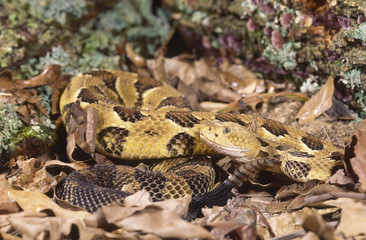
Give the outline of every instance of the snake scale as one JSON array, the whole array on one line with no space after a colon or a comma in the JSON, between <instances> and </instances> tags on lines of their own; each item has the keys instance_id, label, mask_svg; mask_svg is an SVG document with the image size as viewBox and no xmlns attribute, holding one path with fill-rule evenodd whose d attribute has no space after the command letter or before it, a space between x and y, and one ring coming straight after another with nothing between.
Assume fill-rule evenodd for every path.
<instances>
[{"instance_id":1,"label":"snake scale","mask_svg":"<svg viewBox=\"0 0 366 240\"><path fill-rule=\"evenodd\" d=\"M230 175L229 180L240 186L250 173L265 169L286 175L296 181L303 182L313 179L325 180L342 164L343 149L327 141L275 121L244 114L197 112L191 110L184 96L167 84L129 72L114 70L96 70L80 74L73 78L61 96L60 107L64 123L68 132L68 124L75 117L71 109L76 106L84 111L88 108L96 108L98 119L96 130L96 151L112 158L135 161L152 159L155 163L149 171L123 165L96 165L70 174L56 193L58 197L92 212L97 210L100 206L121 201L131 193L125 190L127 185L136 190L143 188L148 190L154 201L181 197L189 193L195 198L213 190L215 178L215 173L210 158L205 156L225 155L232 159L238 168ZM195 158L191 156L203 156Z\"/></svg>"}]
</instances>

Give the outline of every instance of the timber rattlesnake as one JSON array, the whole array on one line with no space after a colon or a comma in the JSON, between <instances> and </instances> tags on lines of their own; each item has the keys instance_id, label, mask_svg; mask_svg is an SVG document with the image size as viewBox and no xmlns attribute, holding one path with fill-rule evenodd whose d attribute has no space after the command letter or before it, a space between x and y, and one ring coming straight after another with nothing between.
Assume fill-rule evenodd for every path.
<instances>
[{"instance_id":1,"label":"timber rattlesnake","mask_svg":"<svg viewBox=\"0 0 366 240\"><path fill-rule=\"evenodd\" d=\"M211 191L213 187L215 174L209 158L204 156L226 154L236 162L238 167L228 180L239 186L251 174L264 168L285 174L296 181L305 182L311 179L323 180L329 177L335 169L342 165L343 149L334 146L331 142L323 140L299 130L274 121L243 114L197 112L191 111L184 96L168 85L149 78L145 78L133 73L113 70L97 70L84 73L74 77L63 93L60 102L60 108L67 131L70 122L75 117L72 110L75 106L85 112L87 108L95 108L98 112L98 121L96 129L96 150L106 156L126 160L168 159L157 163L150 172L126 166L98 165L72 173L66 179L62 187L57 190L57 196L75 205L79 205L92 212L101 206L121 200L130 193L121 191L126 184L132 185L135 190L146 188L155 200L181 197L186 194L192 194L194 198ZM183 157L200 156L204 158L191 160Z\"/></svg>"}]
</instances>

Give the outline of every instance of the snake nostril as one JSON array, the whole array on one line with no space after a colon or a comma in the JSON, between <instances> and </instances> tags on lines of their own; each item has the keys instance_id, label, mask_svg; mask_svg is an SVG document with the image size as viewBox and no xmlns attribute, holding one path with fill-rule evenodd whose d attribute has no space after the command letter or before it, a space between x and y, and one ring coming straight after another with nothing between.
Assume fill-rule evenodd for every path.
<instances>
[{"instance_id":1,"label":"snake nostril","mask_svg":"<svg viewBox=\"0 0 366 240\"><path fill-rule=\"evenodd\" d=\"M215 137L218 137L218 134L215 133Z\"/></svg>"}]
</instances>

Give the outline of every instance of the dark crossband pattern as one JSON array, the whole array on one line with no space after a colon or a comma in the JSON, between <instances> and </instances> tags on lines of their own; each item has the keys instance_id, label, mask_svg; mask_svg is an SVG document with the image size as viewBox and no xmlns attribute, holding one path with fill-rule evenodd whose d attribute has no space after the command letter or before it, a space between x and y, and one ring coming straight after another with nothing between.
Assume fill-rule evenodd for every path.
<instances>
[{"instance_id":1,"label":"dark crossband pattern","mask_svg":"<svg viewBox=\"0 0 366 240\"><path fill-rule=\"evenodd\" d=\"M288 145L282 144L284 145L280 145L276 146L276 150L281 151L286 151L290 149L291 147Z\"/></svg>"},{"instance_id":2,"label":"dark crossband pattern","mask_svg":"<svg viewBox=\"0 0 366 240\"><path fill-rule=\"evenodd\" d=\"M259 140L262 147L268 147L270 144L262 139L260 138L257 139Z\"/></svg>"},{"instance_id":3,"label":"dark crossband pattern","mask_svg":"<svg viewBox=\"0 0 366 240\"><path fill-rule=\"evenodd\" d=\"M80 89L81 90L78 97L81 100L79 101L90 103L97 103L100 101L110 103L112 103L104 94L99 88L95 86L90 86L92 87Z\"/></svg>"},{"instance_id":4,"label":"dark crossband pattern","mask_svg":"<svg viewBox=\"0 0 366 240\"><path fill-rule=\"evenodd\" d=\"M306 135L308 136L303 136L301 139L302 142L311 149L314 150L321 150L325 147L324 146L320 139L316 137L311 135Z\"/></svg>"},{"instance_id":5,"label":"dark crossband pattern","mask_svg":"<svg viewBox=\"0 0 366 240\"><path fill-rule=\"evenodd\" d=\"M143 119L143 115L138 110L126 108L121 106L114 106L113 109L119 116L120 117L122 121L130 122L134 123Z\"/></svg>"},{"instance_id":6,"label":"dark crossband pattern","mask_svg":"<svg viewBox=\"0 0 366 240\"><path fill-rule=\"evenodd\" d=\"M199 120L193 116L190 112L171 111L166 113L166 118L170 120L183 127L187 127L191 128L196 124L200 122L200 120Z\"/></svg>"},{"instance_id":7,"label":"dark crossband pattern","mask_svg":"<svg viewBox=\"0 0 366 240\"><path fill-rule=\"evenodd\" d=\"M289 135L289 134L285 127L281 124L276 121L270 120L266 120L268 121L261 126L271 133L276 136L282 136Z\"/></svg>"},{"instance_id":8,"label":"dark crossband pattern","mask_svg":"<svg viewBox=\"0 0 366 240\"><path fill-rule=\"evenodd\" d=\"M334 160L338 161L342 161L343 158L343 154L339 152L332 152L330 158L332 158Z\"/></svg>"},{"instance_id":9,"label":"dark crossband pattern","mask_svg":"<svg viewBox=\"0 0 366 240\"><path fill-rule=\"evenodd\" d=\"M217 114L215 117L216 120L223 122L234 122L240 124L242 126L248 127L250 125L246 123L241 120L237 117L234 116L236 115L230 114Z\"/></svg>"},{"instance_id":10,"label":"dark crossband pattern","mask_svg":"<svg viewBox=\"0 0 366 240\"><path fill-rule=\"evenodd\" d=\"M177 96L179 97L168 97L161 101L156 110L158 110L163 107L170 106L174 106L178 108L185 108L189 109L191 108L189 104L189 103L186 98L182 96Z\"/></svg>"},{"instance_id":11,"label":"dark crossband pattern","mask_svg":"<svg viewBox=\"0 0 366 240\"><path fill-rule=\"evenodd\" d=\"M104 129L98 133L96 139L99 143L109 154L120 155L123 151L123 144L126 140L126 137L129 136L129 132L127 129L115 127L109 127Z\"/></svg>"},{"instance_id":12,"label":"dark crossband pattern","mask_svg":"<svg viewBox=\"0 0 366 240\"><path fill-rule=\"evenodd\" d=\"M109 89L113 91L111 92L117 93L116 85L117 77L112 73L108 71L104 70L95 70L97 71L92 71L86 72L82 75L88 75L99 78L106 86ZM123 104L123 101L121 97L117 94L116 93L118 101L119 104Z\"/></svg>"},{"instance_id":13,"label":"dark crossband pattern","mask_svg":"<svg viewBox=\"0 0 366 240\"><path fill-rule=\"evenodd\" d=\"M186 133L180 133L176 135L167 143L166 147L167 149L171 155L172 156L183 156L192 155L194 151L195 146L194 145L194 138L188 134Z\"/></svg>"},{"instance_id":14,"label":"dark crossband pattern","mask_svg":"<svg viewBox=\"0 0 366 240\"><path fill-rule=\"evenodd\" d=\"M139 95L142 96L144 92L150 89L162 86L164 84L151 78L147 78L139 76L138 79L135 84L136 89Z\"/></svg>"},{"instance_id":15,"label":"dark crossband pattern","mask_svg":"<svg viewBox=\"0 0 366 240\"><path fill-rule=\"evenodd\" d=\"M315 156L311 154L304 152L294 152L290 151L289 154L296 157L303 158L314 158Z\"/></svg>"},{"instance_id":16,"label":"dark crossband pattern","mask_svg":"<svg viewBox=\"0 0 366 240\"><path fill-rule=\"evenodd\" d=\"M257 156L259 158L267 158L269 155L269 153L262 150L260 150Z\"/></svg>"},{"instance_id":17,"label":"dark crossband pattern","mask_svg":"<svg viewBox=\"0 0 366 240\"><path fill-rule=\"evenodd\" d=\"M137 108L138 107L142 106L143 98L143 93L150 89L156 88L161 86L164 84L160 82L150 78L147 78L139 76L135 84L135 88L137 93L138 99L136 103Z\"/></svg>"},{"instance_id":18,"label":"dark crossband pattern","mask_svg":"<svg viewBox=\"0 0 366 240\"><path fill-rule=\"evenodd\" d=\"M103 70L99 70L95 71L89 71L84 73L83 75L89 75L100 78L108 88L113 90L113 91L117 92L116 89L116 81L117 79L115 75L110 72Z\"/></svg>"}]
</instances>

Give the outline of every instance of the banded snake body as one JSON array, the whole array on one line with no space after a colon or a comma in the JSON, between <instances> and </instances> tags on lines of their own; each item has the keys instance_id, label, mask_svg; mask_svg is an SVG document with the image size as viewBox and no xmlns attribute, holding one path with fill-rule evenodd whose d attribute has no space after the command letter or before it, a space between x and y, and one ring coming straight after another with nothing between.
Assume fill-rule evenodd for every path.
<instances>
[{"instance_id":1,"label":"banded snake body","mask_svg":"<svg viewBox=\"0 0 366 240\"><path fill-rule=\"evenodd\" d=\"M61 97L60 108L67 131L70 122L75 117L72 109L76 106L84 111L88 108L95 108L98 113L98 121L96 131L96 151L110 157L131 161L152 160L156 162L149 171L123 165L98 165L72 173L66 178L62 188L57 191L57 196L71 203L82 207L91 212L96 211L100 206L121 201L131 193L124 191L124 186L131 185L134 190L147 189L154 200L178 198L190 193L195 198L210 192L214 186L215 174L211 161L205 156L223 154L231 158L238 168L230 175L229 180L238 186L242 184L251 173L265 169L286 175L295 181L304 182L313 179L325 180L338 168L342 165L343 150L332 143L275 121L244 114L199 112L191 111L185 97L167 84L129 72L114 70L96 70L80 74L73 78ZM185 158L193 156L204 156L201 158Z\"/></svg>"}]
</instances>

